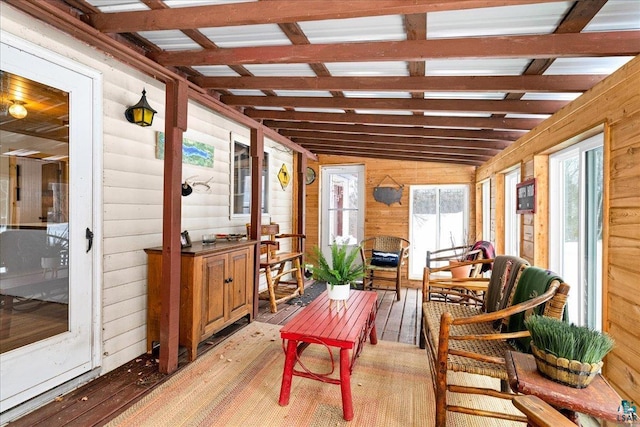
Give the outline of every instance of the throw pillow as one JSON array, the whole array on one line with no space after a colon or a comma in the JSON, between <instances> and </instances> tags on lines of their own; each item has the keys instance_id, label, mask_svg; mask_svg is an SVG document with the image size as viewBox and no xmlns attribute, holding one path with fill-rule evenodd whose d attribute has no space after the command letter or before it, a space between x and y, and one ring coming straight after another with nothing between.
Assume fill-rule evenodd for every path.
<instances>
[{"instance_id":1,"label":"throw pillow","mask_svg":"<svg viewBox=\"0 0 640 427\"><path fill-rule=\"evenodd\" d=\"M399 262L399 258L400 252L389 252L373 250L372 253L371 265L375 266L386 267L397 267Z\"/></svg>"}]
</instances>

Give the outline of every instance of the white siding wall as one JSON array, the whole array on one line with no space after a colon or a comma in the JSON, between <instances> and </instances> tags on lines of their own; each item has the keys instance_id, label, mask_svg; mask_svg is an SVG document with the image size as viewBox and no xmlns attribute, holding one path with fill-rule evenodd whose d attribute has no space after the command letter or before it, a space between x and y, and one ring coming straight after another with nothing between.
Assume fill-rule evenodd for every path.
<instances>
[{"instance_id":1,"label":"white siding wall","mask_svg":"<svg viewBox=\"0 0 640 427\"><path fill-rule=\"evenodd\" d=\"M164 130L164 85L157 81L42 23L31 19L0 2L0 26L4 30L97 70L103 74L103 141L94 141L95 149L103 153L103 183L96 182L95 186L102 185L103 205L94 207L102 210L103 224L94 224L96 235L103 239L94 243L102 246L103 256L100 290L102 297L101 317L102 349L102 372L107 372L133 359L146 351L146 255L142 249L161 245L162 228L163 161L155 158L156 132ZM249 137L250 130L190 101L187 137L214 146L214 169L183 164L183 179L195 175L205 181L212 177L211 192L202 193L194 191L189 197L183 197L182 228L188 230L193 241L200 240L202 234L210 232L245 233L245 219L231 220L229 214L230 188L230 132ZM281 224L281 232L291 231L292 185L283 191L277 179L277 172L283 163L293 172L292 153L268 139L264 147L270 147L272 168L270 174L271 220ZM143 87L147 90L148 102L158 111L152 127L143 128L127 123L123 114L125 109L139 100Z\"/></svg>"}]
</instances>

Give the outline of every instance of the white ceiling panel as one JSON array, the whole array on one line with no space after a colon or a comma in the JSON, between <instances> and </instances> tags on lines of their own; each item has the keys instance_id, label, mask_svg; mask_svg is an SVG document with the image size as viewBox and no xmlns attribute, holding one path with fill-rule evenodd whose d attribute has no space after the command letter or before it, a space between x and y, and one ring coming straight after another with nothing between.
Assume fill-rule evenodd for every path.
<instances>
[{"instance_id":1,"label":"white ceiling panel","mask_svg":"<svg viewBox=\"0 0 640 427\"><path fill-rule=\"evenodd\" d=\"M355 98L411 98L411 93L407 92L382 92L360 91L343 91L344 97Z\"/></svg>"},{"instance_id":2,"label":"white ceiling panel","mask_svg":"<svg viewBox=\"0 0 640 427\"><path fill-rule=\"evenodd\" d=\"M316 74L308 64L248 64L244 67L254 75L257 76L316 76Z\"/></svg>"},{"instance_id":3,"label":"white ceiling panel","mask_svg":"<svg viewBox=\"0 0 640 427\"><path fill-rule=\"evenodd\" d=\"M468 99L491 100L503 100L506 94L502 92L424 92L424 98L437 99Z\"/></svg>"},{"instance_id":4,"label":"white ceiling panel","mask_svg":"<svg viewBox=\"0 0 640 427\"><path fill-rule=\"evenodd\" d=\"M511 113L505 115L505 118L514 118L535 119L545 119L549 117L550 117L550 115L540 114L523 114Z\"/></svg>"},{"instance_id":5,"label":"white ceiling panel","mask_svg":"<svg viewBox=\"0 0 640 427\"><path fill-rule=\"evenodd\" d=\"M309 97L332 97L331 93L327 91L312 91L290 90L276 90L275 93L280 96L286 96Z\"/></svg>"},{"instance_id":6,"label":"white ceiling panel","mask_svg":"<svg viewBox=\"0 0 640 427\"><path fill-rule=\"evenodd\" d=\"M310 42L314 44L320 44L346 42L371 41L391 41L406 40L406 34L403 23L402 17L398 15L384 16L316 21L298 22Z\"/></svg>"},{"instance_id":7,"label":"white ceiling panel","mask_svg":"<svg viewBox=\"0 0 640 427\"><path fill-rule=\"evenodd\" d=\"M441 116L448 117L467 117L486 118L492 115L488 113L468 112L455 111L451 112L429 111L424 112L424 116L428 116L441 117Z\"/></svg>"},{"instance_id":8,"label":"white ceiling panel","mask_svg":"<svg viewBox=\"0 0 640 427\"><path fill-rule=\"evenodd\" d=\"M582 74L610 74L634 58L632 57L590 57L586 58L557 58L550 67L545 71L544 75Z\"/></svg>"},{"instance_id":9,"label":"white ceiling panel","mask_svg":"<svg viewBox=\"0 0 640 427\"><path fill-rule=\"evenodd\" d=\"M636 30L640 29L640 0L609 0L595 17L589 23L585 28L583 32L623 30Z\"/></svg>"},{"instance_id":10,"label":"white ceiling panel","mask_svg":"<svg viewBox=\"0 0 640 427\"><path fill-rule=\"evenodd\" d=\"M139 32L140 35L148 40L152 43L164 50L170 51L181 50L194 50L201 49L200 45L187 36L182 31L176 30L164 30L162 31L157 31Z\"/></svg>"},{"instance_id":11,"label":"white ceiling panel","mask_svg":"<svg viewBox=\"0 0 640 427\"><path fill-rule=\"evenodd\" d=\"M409 74L406 63L399 61L387 61L385 62L341 62L327 63L325 64L332 76L408 76Z\"/></svg>"},{"instance_id":12,"label":"white ceiling panel","mask_svg":"<svg viewBox=\"0 0 640 427\"><path fill-rule=\"evenodd\" d=\"M87 0L87 4L88 3L95 7L99 8L103 13L121 12L132 11L149 10L149 7L140 1L138 0Z\"/></svg>"},{"instance_id":13,"label":"white ceiling panel","mask_svg":"<svg viewBox=\"0 0 640 427\"><path fill-rule=\"evenodd\" d=\"M426 76L437 76L456 75L460 76L469 75L520 75L526 68L529 62L527 59L470 59L466 60L432 60L426 61Z\"/></svg>"},{"instance_id":14,"label":"white ceiling panel","mask_svg":"<svg viewBox=\"0 0 640 427\"><path fill-rule=\"evenodd\" d=\"M385 110L363 109L358 109L354 111L359 114L369 114L392 115L412 115L412 112L404 110Z\"/></svg>"},{"instance_id":15,"label":"white ceiling panel","mask_svg":"<svg viewBox=\"0 0 640 427\"><path fill-rule=\"evenodd\" d=\"M567 101L571 101L575 99L581 95L581 93L525 93L521 99L524 100L550 100Z\"/></svg>"},{"instance_id":16,"label":"white ceiling panel","mask_svg":"<svg viewBox=\"0 0 640 427\"><path fill-rule=\"evenodd\" d=\"M231 89L228 91L234 95L245 96L266 96L265 93L260 90L235 89Z\"/></svg>"},{"instance_id":17,"label":"white ceiling panel","mask_svg":"<svg viewBox=\"0 0 640 427\"><path fill-rule=\"evenodd\" d=\"M514 35L519 34L539 34L552 33L568 9L572 6L573 2L555 2L538 4L507 6L488 8L438 12L427 14L427 39L485 36Z\"/></svg>"},{"instance_id":18,"label":"white ceiling panel","mask_svg":"<svg viewBox=\"0 0 640 427\"><path fill-rule=\"evenodd\" d=\"M228 66L224 65L213 65L209 66L194 66L193 69L199 72L205 76L231 77L236 77L240 75L233 70L233 69Z\"/></svg>"},{"instance_id":19,"label":"white ceiling panel","mask_svg":"<svg viewBox=\"0 0 640 427\"><path fill-rule=\"evenodd\" d=\"M294 111L305 112L326 113L342 113L345 111L342 109L320 108L319 108L318 108L297 107Z\"/></svg>"},{"instance_id":20,"label":"white ceiling panel","mask_svg":"<svg viewBox=\"0 0 640 427\"><path fill-rule=\"evenodd\" d=\"M276 24L262 24L258 25L232 26L209 28L204 28L199 30L219 47L224 48L255 46L284 45L290 45L291 42Z\"/></svg>"}]
</instances>

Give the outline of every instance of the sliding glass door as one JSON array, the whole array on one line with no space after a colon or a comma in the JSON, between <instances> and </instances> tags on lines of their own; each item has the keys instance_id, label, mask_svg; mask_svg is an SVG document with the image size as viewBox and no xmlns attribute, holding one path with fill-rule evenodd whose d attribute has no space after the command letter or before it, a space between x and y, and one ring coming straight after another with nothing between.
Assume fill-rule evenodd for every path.
<instances>
[{"instance_id":1,"label":"sliding glass door","mask_svg":"<svg viewBox=\"0 0 640 427\"><path fill-rule=\"evenodd\" d=\"M550 268L561 275L571 286L568 302L570 322L601 329L602 295L602 238L603 214L603 135L599 134L550 157L550 231Z\"/></svg>"}]
</instances>

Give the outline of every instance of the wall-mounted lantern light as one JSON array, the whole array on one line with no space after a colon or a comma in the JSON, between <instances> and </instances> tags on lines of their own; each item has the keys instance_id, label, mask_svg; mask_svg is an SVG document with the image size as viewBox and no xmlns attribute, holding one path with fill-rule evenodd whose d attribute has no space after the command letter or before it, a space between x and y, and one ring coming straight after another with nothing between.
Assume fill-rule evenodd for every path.
<instances>
[{"instance_id":1,"label":"wall-mounted lantern light","mask_svg":"<svg viewBox=\"0 0 640 427\"><path fill-rule=\"evenodd\" d=\"M141 100L133 106L129 107L125 112L125 117L130 123L134 123L140 126L146 127L151 125L155 114L157 111L150 107L147 101L146 96L146 92L143 88Z\"/></svg>"},{"instance_id":2,"label":"wall-mounted lantern light","mask_svg":"<svg viewBox=\"0 0 640 427\"><path fill-rule=\"evenodd\" d=\"M9 114L13 117L17 119L22 119L26 117L28 112L24 105L24 102L20 101L12 100L12 104L9 108Z\"/></svg>"}]
</instances>

